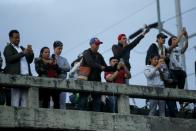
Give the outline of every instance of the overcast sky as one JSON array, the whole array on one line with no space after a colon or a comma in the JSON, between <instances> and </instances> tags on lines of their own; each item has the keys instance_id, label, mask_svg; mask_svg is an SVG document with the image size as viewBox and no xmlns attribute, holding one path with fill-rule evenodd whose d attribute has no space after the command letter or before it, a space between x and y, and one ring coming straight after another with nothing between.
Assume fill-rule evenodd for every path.
<instances>
[{"instance_id":1,"label":"overcast sky","mask_svg":"<svg viewBox=\"0 0 196 131\"><path fill-rule=\"evenodd\" d=\"M53 41L58 40L62 41L64 45L62 56L66 57L70 63L76 58L78 54L89 48L89 42L90 38L95 36L105 43L100 46L100 51L104 57L107 63L112 54L111 48L113 44L117 44L117 34L124 33L128 35L140 28L145 24L150 24L157 21L157 17L156 0L0 0L0 49L2 53L7 42L9 42L8 37L8 32L12 29L18 29L21 35L21 41L20 45L26 46L28 43L32 44L35 55L37 57L41 48L45 46L51 47L51 52L53 52L52 47ZM143 71L145 67L145 61L146 51L150 44L155 41L158 31L153 28L145 37L136 48L131 51L131 56L130 60L132 67L131 71L132 75L132 78L129 84L146 85L146 79L144 76ZM183 22L183 26L187 27L188 33L191 34L196 33L196 0L181 0L181 7ZM161 20L164 21L163 27L174 34L177 35L176 24L176 19L171 17L175 16L175 0L160 0L161 12ZM196 50L192 47L196 46L196 37L189 40L189 48L186 53L186 63L188 78L188 88L196 90L194 70L194 61L196 61ZM32 67L33 71L34 67ZM167 40L166 45L167 47Z\"/></svg>"}]
</instances>

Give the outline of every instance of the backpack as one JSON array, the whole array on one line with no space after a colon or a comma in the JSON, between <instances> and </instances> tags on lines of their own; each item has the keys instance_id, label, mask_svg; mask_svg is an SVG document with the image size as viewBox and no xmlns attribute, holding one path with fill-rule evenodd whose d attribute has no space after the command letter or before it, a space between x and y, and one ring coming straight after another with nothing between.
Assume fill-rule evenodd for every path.
<instances>
[{"instance_id":1,"label":"backpack","mask_svg":"<svg viewBox=\"0 0 196 131\"><path fill-rule=\"evenodd\" d=\"M72 67L71 71L70 69L69 77L72 78L80 80L87 80L89 75L91 71L91 68L89 67L83 66L81 65L83 61L83 55L81 55L83 54L79 55L77 59L73 61L71 65Z\"/></svg>"}]
</instances>

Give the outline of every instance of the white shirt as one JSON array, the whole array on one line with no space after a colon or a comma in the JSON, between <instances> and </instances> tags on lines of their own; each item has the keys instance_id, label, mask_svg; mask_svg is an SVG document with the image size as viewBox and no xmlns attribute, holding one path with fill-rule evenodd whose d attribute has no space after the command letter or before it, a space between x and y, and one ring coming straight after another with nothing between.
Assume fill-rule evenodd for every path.
<instances>
[{"instance_id":1,"label":"white shirt","mask_svg":"<svg viewBox=\"0 0 196 131\"><path fill-rule=\"evenodd\" d=\"M178 47L177 47L173 49L170 55L170 61L169 65L170 69L177 70L183 70L182 61L182 56L181 58L182 52L181 54L182 51L183 50Z\"/></svg>"},{"instance_id":2,"label":"white shirt","mask_svg":"<svg viewBox=\"0 0 196 131\"><path fill-rule=\"evenodd\" d=\"M20 74L26 75L29 74L28 68L28 64L25 56L23 56L20 60L20 72L21 70ZM12 46L16 49L18 53L22 52L22 50L19 46L15 46L13 43Z\"/></svg>"},{"instance_id":3,"label":"white shirt","mask_svg":"<svg viewBox=\"0 0 196 131\"><path fill-rule=\"evenodd\" d=\"M162 45L162 47L156 42L154 42L158 48L159 55L162 55L166 56L166 49L164 45ZM163 49L163 54L161 54L161 52Z\"/></svg>"}]
</instances>

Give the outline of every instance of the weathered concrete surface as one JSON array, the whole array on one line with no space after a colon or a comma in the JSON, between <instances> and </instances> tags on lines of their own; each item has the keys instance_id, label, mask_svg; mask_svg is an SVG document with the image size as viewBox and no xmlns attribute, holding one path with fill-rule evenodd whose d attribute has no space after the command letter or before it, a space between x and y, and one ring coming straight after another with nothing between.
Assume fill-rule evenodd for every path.
<instances>
[{"instance_id":1,"label":"weathered concrete surface","mask_svg":"<svg viewBox=\"0 0 196 131\"><path fill-rule=\"evenodd\" d=\"M81 92L84 91L95 92L105 94L127 95L132 97L139 98L146 98L163 99L167 99L180 100L196 102L196 91L185 90L173 89L166 89L149 87L143 86L131 85L129 86L121 84L107 83L94 82L82 81L76 80L78 81L69 80L65 80L50 78L44 78L36 77L24 76L16 75L0 74L0 85L5 86L14 86L12 85L23 87L21 86L28 87L47 88L54 89L70 91L77 91Z\"/></svg>"},{"instance_id":2,"label":"weathered concrete surface","mask_svg":"<svg viewBox=\"0 0 196 131\"><path fill-rule=\"evenodd\" d=\"M196 131L196 120L192 119L185 119L161 117L153 117L137 115L127 115L107 113L89 112L84 111L64 110L60 110L56 109L52 110L48 109L17 108L0 106L0 128L19 128L21 127L26 128L49 129L63 129L86 130L109 131Z\"/></svg>"},{"instance_id":3,"label":"weathered concrete surface","mask_svg":"<svg viewBox=\"0 0 196 131\"><path fill-rule=\"evenodd\" d=\"M118 113L125 114L130 114L130 108L129 101L129 97L124 95L120 95L117 99L117 105Z\"/></svg>"}]
</instances>

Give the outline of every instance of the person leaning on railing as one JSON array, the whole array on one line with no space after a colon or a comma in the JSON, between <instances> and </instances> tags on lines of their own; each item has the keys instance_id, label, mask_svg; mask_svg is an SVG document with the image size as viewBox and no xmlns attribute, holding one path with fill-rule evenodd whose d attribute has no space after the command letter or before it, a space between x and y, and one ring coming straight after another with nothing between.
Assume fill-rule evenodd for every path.
<instances>
[{"instance_id":1,"label":"person leaning on railing","mask_svg":"<svg viewBox=\"0 0 196 131\"><path fill-rule=\"evenodd\" d=\"M155 54L152 54L149 56L149 60L144 72L145 75L147 80L147 86L149 86L159 88L164 88L164 83L162 79L161 70L160 72L162 62L160 61L159 60L159 56ZM156 111L158 105L159 109L158 111L160 116L165 116L165 101L163 100L154 100L153 99L149 100L150 102L150 111L149 113L150 117L151 115L155 116L156 115Z\"/></svg>"},{"instance_id":2,"label":"person leaning on railing","mask_svg":"<svg viewBox=\"0 0 196 131\"><path fill-rule=\"evenodd\" d=\"M107 82L116 83L125 84L126 81L125 80L131 77L129 70L127 68L124 63L122 63L119 59L115 57L111 57L109 61L110 65L111 66L116 68L116 70L114 71L105 72L104 77ZM113 113L117 112L117 96L111 95L107 95L109 96L105 96L107 97L103 103L106 104L106 108L107 106L109 107L109 111Z\"/></svg>"},{"instance_id":3,"label":"person leaning on railing","mask_svg":"<svg viewBox=\"0 0 196 131\"><path fill-rule=\"evenodd\" d=\"M10 43L7 44L4 50L4 54L6 65L4 71L4 73L9 74L28 75L32 75L30 65L31 64L34 58L34 55L31 44L26 46L28 47L24 48L23 46L19 46L20 40L20 35L18 31L16 30L11 30L9 33L9 35ZM27 105L28 89L18 88L15 87L11 88L11 105L15 107L26 107Z\"/></svg>"},{"instance_id":4,"label":"person leaning on railing","mask_svg":"<svg viewBox=\"0 0 196 131\"><path fill-rule=\"evenodd\" d=\"M185 31L185 27L180 33L178 36L171 36L169 40L168 41L169 48L170 50L170 54L169 56L170 60L169 64L169 68L175 79L177 81L175 87L176 85L178 89L184 89L186 77L187 76L186 73L185 69L184 69L182 64L182 60L181 56L185 53L187 48L188 48L188 34L186 30ZM182 47L182 48L178 46L179 43L182 39L183 36L185 39L185 41ZM182 101L178 102L180 103L180 108L183 109L183 103Z\"/></svg>"},{"instance_id":5,"label":"person leaning on railing","mask_svg":"<svg viewBox=\"0 0 196 131\"><path fill-rule=\"evenodd\" d=\"M67 75L67 72L70 71L70 66L67 59L65 57L61 56L61 53L63 49L63 43L60 41L54 41L53 46L55 57L55 58L57 62L58 67L59 65L60 72L57 77L61 79L66 79ZM60 110L61 109L66 109L66 93L68 92L62 91L64 92L60 92L59 101Z\"/></svg>"},{"instance_id":6,"label":"person leaning on railing","mask_svg":"<svg viewBox=\"0 0 196 131\"><path fill-rule=\"evenodd\" d=\"M40 50L40 54L38 59L37 57L34 61L35 63L35 69L39 76L42 77L57 78L60 73L61 70L60 70L59 66L58 66L54 55L53 54L51 58L50 55L50 49L48 47L44 47ZM44 107L45 108L49 108L50 106L54 106L54 108L59 108L59 93L57 92L52 91L47 89L48 90L40 89L39 93L40 99L40 105ZM50 101L54 101L54 105L50 105L49 102Z\"/></svg>"},{"instance_id":7,"label":"person leaning on railing","mask_svg":"<svg viewBox=\"0 0 196 131\"><path fill-rule=\"evenodd\" d=\"M4 105L5 103L5 93L3 87L0 87L0 105ZM3 61L1 55L1 51L0 54L0 74L2 71L2 67L1 69Z\"/></svg>"},{"instance_id":8,"label":"person leaning on railing","mask_svg":"<svg viewBox=\"0 0 196 131\"><path fill-rule=\"evenodd\" d=\"M101 72L104 71L109 70L109 68L105 62L104 58L103 57L98 51L99 47L103 42L101 42L98 38L94 37L95 38L91 38L90 43L90 48L84 51L83 54L83 59L81 63L80 67L82 70L79 69L79 75L81 74L86 75L84 74L89 74L86 76L88 81L96 81L100 82L101 80ZM101 95L96 93L91 93L93 100L92 107L93 105L93 111L100 111L101 109ZM86 101L88 94L89 93L80 93L80 97L79 108L80 110L84 110L85 108ZM84 68L86 67L88 67L89 68ZM83 68L81 68L82 66Z\"/></svg>"}]
</instances>

